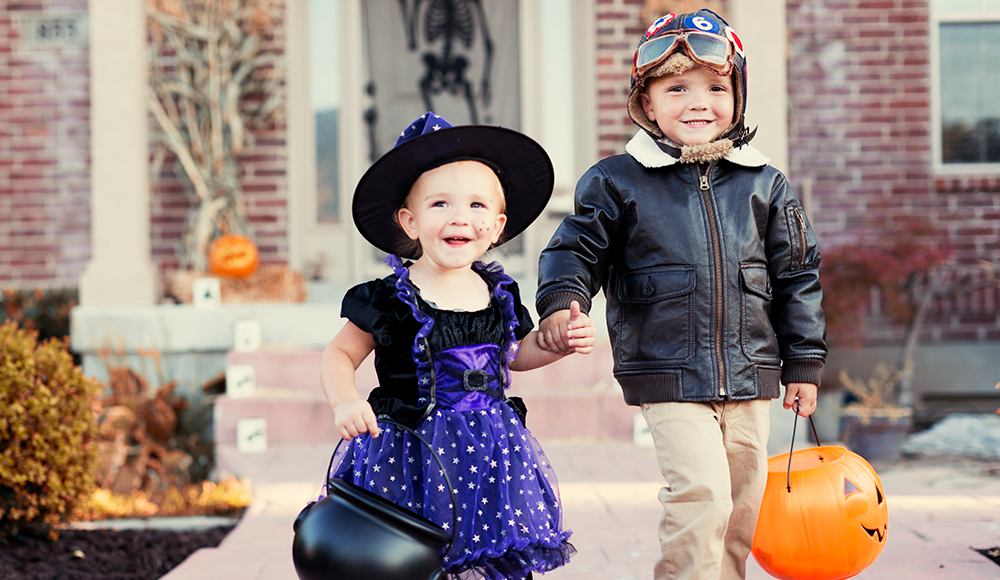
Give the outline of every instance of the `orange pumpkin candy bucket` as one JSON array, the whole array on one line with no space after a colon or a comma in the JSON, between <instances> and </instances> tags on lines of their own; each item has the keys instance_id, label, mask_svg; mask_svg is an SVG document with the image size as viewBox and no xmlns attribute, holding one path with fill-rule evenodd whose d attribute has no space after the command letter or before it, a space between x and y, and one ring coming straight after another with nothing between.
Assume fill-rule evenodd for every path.
<instances>
[{"instance_id":1,"label":"orange pumpkin candy bucket","mask_svg":"<svg viewBox=\"0 0 1000 580\"><path fill-rule=\"evenodd\" d=\"M768 574L783 580L841 580L855 576L874 563L881 553L886 543L888 511L881 481L872 466L859 455L841 446L818 446L769 457L767 482L752 548L753 557Z\"/></svg>"}]
</instances>

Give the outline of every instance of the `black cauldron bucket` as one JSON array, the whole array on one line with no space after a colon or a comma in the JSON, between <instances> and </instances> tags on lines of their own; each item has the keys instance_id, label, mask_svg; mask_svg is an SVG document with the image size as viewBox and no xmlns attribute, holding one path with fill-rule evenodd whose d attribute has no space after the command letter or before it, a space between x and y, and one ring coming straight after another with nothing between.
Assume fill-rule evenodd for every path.
<instances>
[{"instance_id":1,"label":"black cauldron bucket","mask_svg":"<svg viewBox=\"0 0 1000 580\"><path fill-rule=\"evenodd\" d=\"M436 580L445 578L442 557L444 547L451 539L451 535L435 523L403 508L378 495L342 479L330 479L328 470L327 496L303 508L293 524L294 534L292 549L293 562L300 580ZM412 430L393 421L385 420L408 431L429 448L428 444Z\"/></svg>"}]
</instances>

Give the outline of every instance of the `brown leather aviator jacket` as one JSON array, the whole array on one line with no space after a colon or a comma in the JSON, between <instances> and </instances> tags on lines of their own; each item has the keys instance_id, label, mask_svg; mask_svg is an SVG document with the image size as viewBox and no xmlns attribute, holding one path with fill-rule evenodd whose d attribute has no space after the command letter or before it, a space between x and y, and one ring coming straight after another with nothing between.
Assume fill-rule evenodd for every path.
<instances>
[{"instance_id":1,"label":"brown leather aviator jacket","mask_svg":"<svg viewBox=\"0 0 1000 580\"><path fill-rule=\"evenodd\" d=\"M541 255L536 305L541 319L577 300L589 311L592 297L603 289L607 300L607 322L614 355L614 374L623 389L626 402L633 405L649 402L764 399L780 397L780 383L805 382L818 384L827 353L816 237L801 205L782 173L766 163L768 159L747 144L720 160L700 164L680 164L642 130L627 146L628 153L601 160L585 173L577 185L575 214L566 217Z\"/></svg>"}]
</instances>

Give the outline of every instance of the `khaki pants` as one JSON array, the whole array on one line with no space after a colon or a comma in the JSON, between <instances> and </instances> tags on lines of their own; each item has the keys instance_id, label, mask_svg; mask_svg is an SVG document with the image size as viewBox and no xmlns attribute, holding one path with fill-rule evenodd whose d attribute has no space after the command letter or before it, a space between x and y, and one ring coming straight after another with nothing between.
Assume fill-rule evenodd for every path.
<instances>
[{"instance_id":1,"label":"khaki pants","mask_svg":"<svg viewBox=\"0 0 1000 580\"><path fill-rule=\"evenodd\" d=\"M659 529L662 556L654 568L655 580L736 580L745 578L746 564L766 483L770 400L708 403L665 403L643 404L642 410L654 441L660 468L666 483L658 494L664 510Z\"/></svg>"}]
</instances>

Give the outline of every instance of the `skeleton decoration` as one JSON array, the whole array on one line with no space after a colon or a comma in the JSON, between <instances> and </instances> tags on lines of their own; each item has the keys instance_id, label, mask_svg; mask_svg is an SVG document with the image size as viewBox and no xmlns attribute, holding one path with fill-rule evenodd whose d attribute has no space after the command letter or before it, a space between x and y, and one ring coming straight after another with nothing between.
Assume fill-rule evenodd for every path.
<instances>
[{"instance_id":1,"label":"skeleton decoration","mask_svg":"<svg viewBox=\"0 0 1000 580\"><path fill-rule=\"evenodd\" d=\"M425 110L434 110L433 96L446 93L463 97L468 107L472 124L479 124L479 118L473 84L466 76L470 63L468 58L460 52L461 47L467 50L476 42L477 27L480 34L484 56L483 70L479 97L484 105L490 102L490 80L493 51L493 45L481 0L399 0L405 26L408 48L412 51L418 50L417 41L421 36L427 48L441 40L440 53L429 49L421 55L425 70L419 82ZM421 20L421 4L427 5Z\"/></svg>"}]
</instances>

